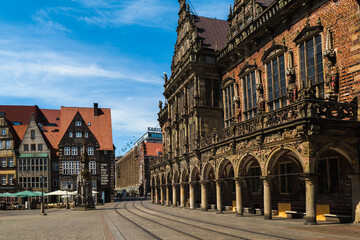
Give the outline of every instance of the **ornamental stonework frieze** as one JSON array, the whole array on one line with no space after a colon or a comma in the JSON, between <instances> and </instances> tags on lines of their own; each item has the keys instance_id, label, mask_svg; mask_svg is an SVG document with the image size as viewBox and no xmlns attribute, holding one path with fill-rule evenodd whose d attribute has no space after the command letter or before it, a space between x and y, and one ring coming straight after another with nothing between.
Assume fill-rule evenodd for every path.
<instances>
[{"instance_id":1,"label":"ornamental stonework frieze","mask_svg":"<svg viewBox=\"0 0 360 240\"><path fill-rule=\"evenodd\" d=\"M274 134L270 134L272 135L265 136L264 141L265 144L274 142L281 141L283 139L281 134L280 133L276 133Z\"/></svg>"},{"instance_id":2,"label":"ornamental stonework frieze","mask_svg":"<svg viewBox=\"0 0 360 240\"><path fill-rule=\"evenodd\" d=\"M246 148L248 144L248 141L246 140L238 142L236 144L236 150L238 150Z\"/></svg>"},{"instance_id":3,"label":"ornamental stonework frieze","mask_svg":"<svg viewBox=\"0 0 360 240\"><path fill-rule=\"evenodd\" d=\"M230 144L226 145L225 145L218 148L216 152L217 155L221 155L223 154L232 152L233 149L232 148Z\"/></svg>"}]
</instances>

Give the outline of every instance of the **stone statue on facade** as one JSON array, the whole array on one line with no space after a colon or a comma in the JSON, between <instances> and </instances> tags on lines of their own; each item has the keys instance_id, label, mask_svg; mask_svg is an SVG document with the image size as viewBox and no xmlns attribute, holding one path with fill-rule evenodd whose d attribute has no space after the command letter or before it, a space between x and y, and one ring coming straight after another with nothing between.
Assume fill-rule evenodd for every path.
<instances>
[{"instance_id":1,"label":"stone statue on facade","mask_svg":"<svg viewBox=\"0 0 360 240\"><path fill-rule=\"evenodd\" d=\"M326 62L325 83L325 99L333 101L336 101L338 97L339 86L339 80L338 71L336 65L336 54L333 48L332 41L332 35L330 31L331 30L327 30L326 41L325 50L323 54Z\"/></svg>"},{"instance_id":2,"label":"stone statue on facade","mask_svg":"<svg viewBox=\"0 0 360 240\"><path fill-rule=\"evenodd\" d=\"M92 193L92 175L90 171L89 170L89 158L86 151L85 143L84 142L83 149L83 153L80 158L80 169L79 173L77 177L77 195L75 201L75 206L74 210L83 210L94 209L95 207L93 198Z\"/></svg>"},{"instance_id":3,"label":"stone statue on facade","mask_svg":"<svg viewBox=\"0 0 360 240\"><path fill-rule=\"evenodd\" d=\"M161 77L165 80L165 83L167 83L168 79L167 73L166 72L162 73L165 75Z\"/></svg>"},{"instance_id":4,"label":"stone statue on facade","mask_svg":"<svg viewBox=\"0 0 360 240\"><path fill-rule=\"evenodd\" d=\"M295 84L296 77L295 73L295 69L293 65L293 52L291 51L289 51L288 63L288 67L286 71L287 81L288 84L287 89L287 97L291 104L292 103L296 101L298 96L296 82Z\"/></svg>"},{"instance_id":5,"label":"stone statue on facade","mask_svg":"<svg viewBox=\"0 0 360 240\"><path fill-rule=\"evenodd\" d=\"M256 87L258 97L257 98L257 106L260 113L265 112L265 103L264 92L263 85L261 80L260 71L256 71L256 78L257 82Z\"/></svg>"}]
</instances>

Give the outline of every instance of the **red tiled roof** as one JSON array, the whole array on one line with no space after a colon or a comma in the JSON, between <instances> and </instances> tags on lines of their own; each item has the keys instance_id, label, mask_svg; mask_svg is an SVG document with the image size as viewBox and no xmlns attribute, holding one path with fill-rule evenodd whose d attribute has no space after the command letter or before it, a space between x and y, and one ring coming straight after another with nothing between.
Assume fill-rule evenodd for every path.
<instances>
[{"instance_id":1,"label":"red tiled roof","mask_svg":"<svg viewBox=\"0 0 360 240\"><path fill-rule=\"evenodd\" d=\"M162 154L163 152L163 145L162 143L158 143L144 142L144 143L146 146L147 155L145 156L159 156L158 152L159 150Z\"/></svg>"},{"instance_id":2,"label":"red tiled roof","mask_svg":"<svg viewBox=\"0 0 360 240\"><path fill-rule=\"evenodd\" d=\"M225 46L226 40L227 30L228 26L228 22L224 20L214 19L213 18L201 17L194 16L195 18L195 25L197 26L198 30L198 35L202 41L202 46L208 48L214 49L217 50L221 49Z\"/></svg>"},{"instance_id":3,"label":"red tiled roof","mask_svg":"<svg viewBox=\"0 0 360 240\"><path fill-rule=\"evenodd\" d=\"M60 110L46 109L41 109L42 112L45 117L49 123L53 123L57 124L58 127L60 123Z\"/></svg>"},{"instance_id":4,"label":"red tiled roof","mask_svg":"<svg viewBox=\"0 0 360 240\"><path fill-rule=\"evenodd\" d=\"M107 150L111 151L114 150L113 144L112 133L111 113L111 109L103 108L98 108L100 114L98 116L94 116L94 108L88 108L66 107L61 107L60 114L60 123L59 142L64 135L71 122L74 118L76 113L79 112L84 120L88 124L90 121L91 125L87 125L92 133L93 133L100 145L99 150Z\"/></svg>"},{"instance_id":5,"label":"red tiled roof","mask_svg":"<svg viewBox=\"0 0 360 240\"><path fill-rule=\"evenodd\" d=\"M20 139L21 140L22 140L25 134L28 127L28 125L13 125L13 127L15 131Z\"/></svg>"},{"instance_id":6,"label":"red tiled roof","mask_svg":"<svg viewBox=\"0 0 360 240\"><path fill-rule=\"evenodd\" d=\"M54 131L55 129L59 130L59 127L53 126L43 126L43 133L47 139L48 141L51 145L53 149L58 149L58 145L60 140L59 135L59 131Z\"/></svg>"},{"instance_id":7,"label":"red tiled roof","mask_svg":"<svg viewBox=\"0 0 360 240\"><path fill-rule=\"evenodd\" d=\"M4 112L6 115L5 117L11 122L19 122L24 125L28 125L30 121L30 117L32 113L39 114L39 109L36 105L34 106L30 106L10 105L0 105L0 112Z\"/></svg>"}]
</instances>

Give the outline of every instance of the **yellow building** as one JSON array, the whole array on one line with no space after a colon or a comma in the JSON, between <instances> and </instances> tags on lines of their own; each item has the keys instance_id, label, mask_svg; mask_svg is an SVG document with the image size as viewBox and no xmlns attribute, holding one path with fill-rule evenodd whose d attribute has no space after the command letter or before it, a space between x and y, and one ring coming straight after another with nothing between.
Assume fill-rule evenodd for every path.
<instances>
[{"instance_id":1,"label":"yellow building","mask_svg":"<svg viewBox=\"0 0 360 240\"><path fill-rule=\"evenodd\" d=\"M20 140L10 122L6 118L5 113L0 113L0 192L14 192L17 187L16 179L17 177L16 165L17 161L16 154L17 145L19 144Z\"/></svg>"}]
</instances>

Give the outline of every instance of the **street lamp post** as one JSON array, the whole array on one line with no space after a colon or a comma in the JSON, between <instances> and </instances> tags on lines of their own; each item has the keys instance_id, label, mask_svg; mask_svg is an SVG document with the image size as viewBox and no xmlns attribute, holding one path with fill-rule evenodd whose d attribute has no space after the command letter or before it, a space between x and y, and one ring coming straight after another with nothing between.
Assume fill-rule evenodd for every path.
<instances>
[{"instance_id":1,"label":"street lamp post","mask_svg":"<svg viewBox=\"0 0 360 240\"><path fill-rule=\"evenodd\" d=\"M44 206L44 199L43 194L44 190L43 192L44 181L44 177L42 175L40 176L41 182L42 193L41 198L41 210L40 215L48 215L45 213Z\"/></svg>"}]
</instances>

